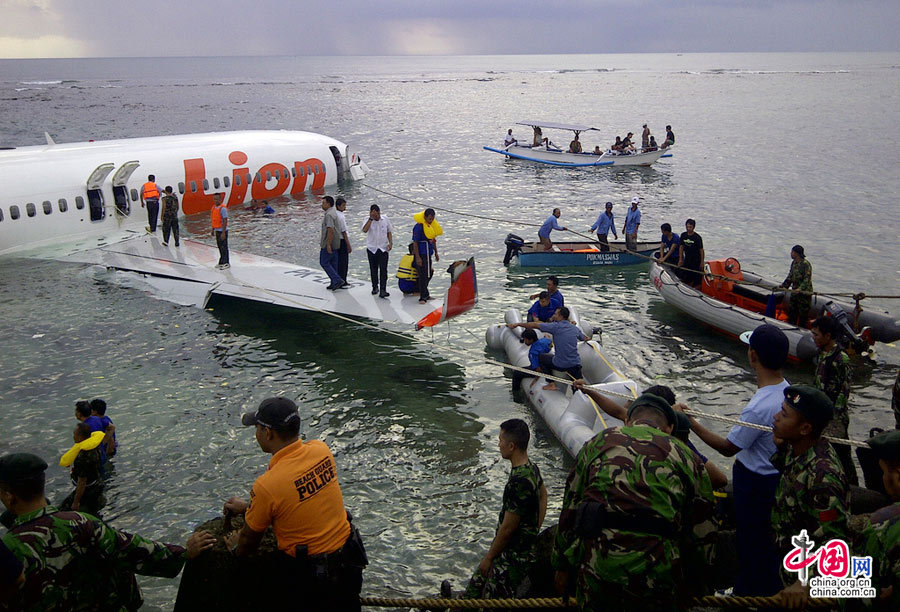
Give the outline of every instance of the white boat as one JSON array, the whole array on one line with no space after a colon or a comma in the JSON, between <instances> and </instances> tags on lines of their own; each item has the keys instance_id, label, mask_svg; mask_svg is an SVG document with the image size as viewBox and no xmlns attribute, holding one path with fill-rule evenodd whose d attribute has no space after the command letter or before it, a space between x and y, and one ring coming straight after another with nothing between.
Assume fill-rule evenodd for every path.
<instances>
[{"instance_id":1,"label":"white boat","mask_svg":"<svg viewBox=\"0 0 900 612\"><path fill-rule=\"evenodd\" d=\"M622 426L622 422L609 416L597 407L593 400L580 391L573 391L572 386L557 384L559 390L549 391L542 388L548 381L540 376L532 386L533 378L525 378L520 384L521 390L571 456L575 457L585 443L607 427ZM593 389L605 394L617 404L624 405L625 399L621 396L637 397L636 384L622 375L604 356L598 343L593 341L579 342L578 351L582 361L583 376ZM488 347L494 350L504 350L510 364L522 367L528 367L528 347L520 341L522 328L511 329L501 323L487 328L486 339ZM516 308L506 311L505 323L518 323L523 321L521 314ZM570 319L580 325L576 309L570 306ZM590 330L582 326L587 335Z\"/></svg>"},{"instance_id":2,"label":"white boat","mask_svg":"<svg viewBox=\"0 0 900 612\"><path fill-rule=\"evenodd\" d=\"M672 157L671 148L650 150L637 149L632 153L621 153L606 149L598 153L583 143L584 151L580 153L569 153L567 143L554 143L549 139L544 139L543 143L533 147L534 141L519 141L508 146L502 145L498 147L484 146L484 150L501 154L509 158L527 160L549 165L571 167L610 166L649 166L663 157ZM577 136L586 131L598 131L597 128L586 126L533 121L519 121L516 125L523 125L538 129L557 129L571 131Z\"/></svg>"}]
</instances>

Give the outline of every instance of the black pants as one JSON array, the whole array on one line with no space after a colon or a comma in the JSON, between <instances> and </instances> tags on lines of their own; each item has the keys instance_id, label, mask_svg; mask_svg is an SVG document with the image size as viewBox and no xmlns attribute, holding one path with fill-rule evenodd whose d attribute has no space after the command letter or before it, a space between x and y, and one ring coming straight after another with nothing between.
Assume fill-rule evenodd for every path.
<instances>
[{"instance_id":1,"label":"black pants","mask_svg":"<svg viewBox=\"0 0 900 612\"><path fill-rule=\"evenodd\" d=\"M337 270L339 275L345 283L347 280L349 261L349 255L346 241L342 239L340 245L338 252L338 261Z\"/></svg>"},{"instance_id":2,"label":"black pants","mask_svg":"<svg viewBox=\"0 0 900 612\"><path fill-rule=\"evenodd\" d=\"M608 239L608 235L603 235L598 237L598 241L600 244L600 252L609 252Z\"/></svg>"},{"instance_id":3,"label":"black pants","mask_svg":"<svg viewBox=\"0 0 900 612\"><path fill-rule=\"evenodd\" d=\"M163 218L162 230L163 234L163 242L167 243L171 232L173 238L176 246L179 246L179 223L177 218L171 220Z\"/></svg>"},{"instance_id":4,"label":"black pants","mask_svg":"<svg viewBox=\"0 0 900 612\"><path fill-rule=\"evenodd\" d=\"M739 461L735 461L733 468L733 482L736 531L736 541L739 570L734 590L734 595L749 596L771 596L778 592L782 587L779 571L781 559L774 543L774 536L771 524L771 514L775 499L775 492L780 478L779 474L761 475L750 470Z\"/></svg>"},{"instance_id":5,"label":"black pants","mask_svg":"<svg viewBox=\"0 0 900 612\"><path fill-rule=\"evenodd\" d=\"M215 232L217 245L220 254L219 265L229 264L228 239L227 230Z\"/></svg>"},{"instance_id":6,"label":"black pants","mask_svg":"<svg viewBox=\"0 0 900 612\"><path fill-rule=\"evenodd\" d=\"M428 287L433 271L430 256L424 256L420 255L419 260L415 265L418 276L418 281L419 297L420 301L429 299L430 295Z\"/></svg>"},{"instance_id":7,"label":"black pants","mask_svg":"<svg viewBox=\"0 0 900 612\"><path fill-rule=\"evenodd\" d=\"M148 223L151 232L155 232L157 228L157 224L159 209L159 201L156 199L147 199L145 202L148 214Z\"/></svg>"},{"instance_id":8,"label":"black pants","mask_svg":"<svg viewBox=\"0 0 900 612\"><path fill-rule=\"evenodd\" d=\"M553 371L556 370L562 371L572 376L573 380L582 378L582 366L580 365L567 368L559 368L553 364L553 360L554 356L549 353L541 353L538 358L541 371L549 375L552 375Z\"/></svg>"},{"instance_id":9,"label":"black pants","mask_svg":"<svg viewBox=\"0 0 900 612\"><path fill-rule=\"evenodd\" d=\"M367 249L367 253L370 269L372 287L373 291L378 290L382 293L386 293L388 259L389 255L388 251L379 250L374 253Z\"/></svg>"}]
</instances>

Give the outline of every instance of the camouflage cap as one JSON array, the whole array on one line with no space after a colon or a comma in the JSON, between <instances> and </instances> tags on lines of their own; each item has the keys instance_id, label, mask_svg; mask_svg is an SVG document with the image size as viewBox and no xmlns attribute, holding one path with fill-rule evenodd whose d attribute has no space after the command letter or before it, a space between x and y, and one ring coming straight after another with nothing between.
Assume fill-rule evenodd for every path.
<instances>
[{"instance_id":1,"label":"camouflage cap","mask_svg":"<svg viewBox=\"0 0 900 612\"><path fill-rule=\"evenodd\" d=\"M889 461L900 461L900 430L891 430L879 434L869 439L868 443L874 454L877 458Z\"/></svg>"},{"instance_id":2,"label":"camouflage cap","mask_svg":"<svg viewBox=\"0 0 900 612\"><path fill-rule=\"evenodd\" d=\"M785 401L793 408L813 424L826 424L833 418L834 412L833 403L823 391L807 385L793 385L784 389Z\"/></svg>"},{"instance_id":3,"label":"camouflage cap","mask_svg":"<svg viewBox=\"0 0 900 612\"><path fill-rule=\"evenodd\" d=\"M676 411L675 415L676 419L675 426L674 424L673 434L685 433L689 433L691 430L691 424L690 420L688 416L681 412Z\"/></svg>"},{"instance_id":4,"label":"camouflage cap","mask_svg":"<svg viewBox=\"0 0 900 612\"><path fill-rule=\"evenodd\" d=\"M633 413L638 407L647 406L654 408L663 414L670 425L676 426L676 413L669 403L661 397L650 393L643 393L632 402L628 409L627 415L630 420Z\"/></svg>"},{"instance_id":5,"label":"camouflage cap","mask_svg":"<svg viewBox=\"0 0 900 612\"><path fill-rule=\"evenodd\" d=\"M11 453L3 456L0 460L0 482L12 483L33 478L40 475L47 469L48 465L42 458L30 453Z\"/></svg>"}]
</instances>

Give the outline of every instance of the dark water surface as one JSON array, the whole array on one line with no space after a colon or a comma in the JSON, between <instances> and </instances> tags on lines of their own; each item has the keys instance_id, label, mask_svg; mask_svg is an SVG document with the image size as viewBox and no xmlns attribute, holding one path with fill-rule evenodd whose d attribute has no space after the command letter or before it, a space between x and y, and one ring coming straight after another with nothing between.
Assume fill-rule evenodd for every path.
<instances>
[{"instance_id":1,"label":"dark water surface","mask_svg":"<svg viewBox=\"0 0 900 612\"><path fill-rule=\"evenodd\" d=\"M41 144L46 130L60 142L252 128L318 131L359 146L372 172L365 182L428 205L493 217L502 223L441 212L443 261L476 256L480 297L478 309L444 327L407 340L324 316L227 304L206 312L157 300L138 282L84 266L7 259L0 261L0 452L25 448L54 461L70 444L74 400L104 396L121 440L105 516L116 526L169 541L183 541L193 526L217 514L228 495L244 494L267 463L249 431L239 428L239 414L270 394L283 393L299 401L307 436L325 439L337 456L343 493L366 538L371 560L363 592L370 595L428 595L444 576L462 579L474 569L493 535L507 468L495 448L498 424L519 416L534 426L534 457L551 491L548 523L555 519L571 459L526 404L515 403L503 373L484 362L484 330L539 287L541 273L502 267L502 239L509 230L529 236L555 205L563 208L562 224L585 231L610 199L620 227L631 196L644 197L642 237L654 237L660 223L696 218L710 258L736 256L745 268L783 279L793 243L803 244L812 262L816 289L900 295L897 200L900 190L899 54L779 54L535 56L416 58L247 58L0 61L0 145ZM755 389L742 347L700 326L663 303L642 268L560 272L563 293L588 321L604 327L604 347L614 364L641 385L669 383L681 399L703 410L735 416ZM559 169L507 161L483 150L521 118L592 124L603 131L583 136L585 146L604 145L647 122L659 139L670 122L678 135L675 156L648 169ZM233 214L231 247L315 267L320 211L313 195L297 201L275 202L277 214L269 220L241 210ZM872 425L889 424L889 388L900 364L898 348L880 345L877 364L853 385L851 434L861 438ZM357 184L341 186L357 251L351 257L351 276L368 275L359 228L373 202L393 219L401 245L419 208ZM149 610L170 609L178 581L142 578ZM61 498L70 488L62 468L48 470L51 498ZM205 218L185 223L198 239L207 240ZM811 381L809 369L794 367L787 374L792 382ZM869 304L900 315L896 299ZM433 284L442 292L447 282L440 274ZM530 129L518 126L515 135L530 138Z\"/></svg>"}]
</instances>

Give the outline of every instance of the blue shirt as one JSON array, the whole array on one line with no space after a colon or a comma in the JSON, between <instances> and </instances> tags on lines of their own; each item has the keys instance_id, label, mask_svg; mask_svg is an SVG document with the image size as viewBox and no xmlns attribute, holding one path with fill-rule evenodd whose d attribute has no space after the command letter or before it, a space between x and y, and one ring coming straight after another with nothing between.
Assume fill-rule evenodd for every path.
<instances>
[{"instance_id":1,"label":"blue shirt","mask_svg":"<svg viewBox=\"0 0 900 612\"><path fill-rule=\"evenodd\" d=\"M548 321L550 317L554 314L558 306L555 306L552 299L546 308L540 305L540 301L536 301L528 311L528 314L531 314L534 319L540 321Z\"/></svg>"},{"instance_id":2,"label":"blue shirt","mask_svg":"<svg viewBox=\"0 0 900 612\"><path fill-rule=\"evenodd\" d=\"M425 256L425 255L430 256L434 253L434 248L431 242L427 238L424 232L423 224L418 223L414 226L413 231L412 239L417 245L418 251L420 255Z\"/></svg>"},{"instance_id":3,"label":"blue shirt","mask_svg":"<svg viewBox=\"0 0 900 612\"><path fill-rule=\"evenodd\" d=\"M760 475L773 475L778 473L769 460L776 451L772 433L736 425L728 435L727 439L742 450L736 455L736 459L753 472ZM783 391L790 383L784 380L780 383L759 388L746 406L739 417L741 421L772 427L775 414L781 410L784 397Z\"/></svg>"},{"instance_id":4,"label":"blue shirt","mask_svg":"<svg viewBox=\"0 0 900 612\"><path fill-rule=\"evenodd\" d=\"M610 230L613 232L614 236L618 237L614 226L614 214L610 213L608 216L605 211L600 215L595 223L591 227L592 230L596 230L598 236L606 236Z\"/></svg>"},{"instance_id":5,"label":"blue shirt","mask_svg":"<svg viewBox=\"0 0 900 612\"><path fill-rule=\"evenodd\" d=\"M106 426L100 417L92 415L92 416L86 418L83 422L89 426L92 432L98 431L105 432ZM101 453L101 464L107 463L106 443L99 446Z\"/></svg>"},{"instance_id":6,"label":"blue shirt","mask_svg":"<svg viewBox=\"0 0 900 612\"><path fill-rule=\"evenodd\" d=\"M563 296L558 289L550 295L551 305L555 308L564 307L564 300Z\"/></svg>"},{"instance_id":7,"label":"blue shirt","mask_svg":"<svg viewBox=\"0 0 900 612\"><path fill-rule=\"evenodd\" d=\"M540 324L540 331L551 333L555 349L555 353L552 364L559 369L566 369L582 365L577 349L577 341L586 339L579 327L568 321L558 321Z\"/></svg>"},{"instance_id":8,"label":"blue shirt","mask_svg":"<svg viewBox=\"0 0 900 612\"><path fill-rule=\"evenodd\" d=\"M674 233L671 233L671 239L666 238L665 234L661 234L661 240L663 248L663 253L666 254L674 248L680 245L680 239L678 235ZM677 254L677 248L676 251L673 255ZM676 261L677 264L677 257L675 257Z\"/></svg>"},{"instance_id":9,"label":"blue shirt","mask_svg":"<svg viewBox=\"0 0 900 612\"><path fill-rule=\"evenodd\" d=\"M109 417L104 415L99 417L103 426L103 431L106 431L107 426L113 425L112 421ZM118 444L116 440L116 435L114 431L113 434L114 446L117 450Z\"/></svg>"},{"instance_id":10,"label":"blue shirt","mask_svg":"<svg viewBox=\"0 0 900 612\"><path fill-rule=\"evenodd\" d=\"M542 337L530 345L528 355L530 369L535 370L539 369L539 355L550 351L551 345L550 339Z\"/></svg>"},{"instance_id":11,"label":"blue shirt","mask_svg":"<svg viewBox=\"0 0 900 612\"><path fill-rule=\"evenodd\" d=\"M625 234L635 234L637 231L637 226L641 221L641 213L640 209L635 209L629 208L626 215L625 228Z\"/></svg>"},{"instance_id":12,"label":"blue shirt","mask_svg":"<svg viewBox=\"0 0 900 612\"><path fill-rule=\"evenodd\" d=\"M542 238L549 238L550 234L552 230L561 230L563 229L558 223L556 216L551 214L541 227L538 232L538 236Z\"/></svg>"}]
</instances>

